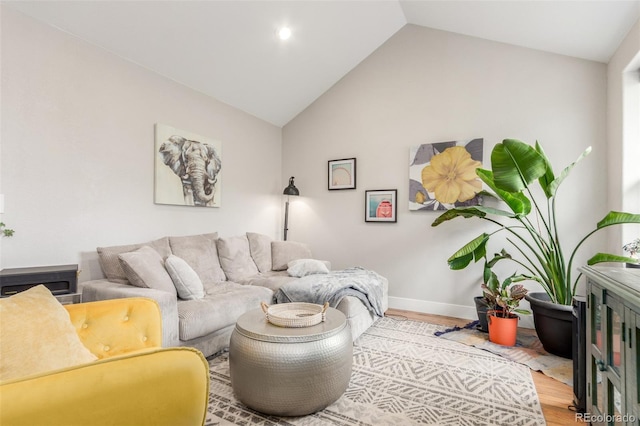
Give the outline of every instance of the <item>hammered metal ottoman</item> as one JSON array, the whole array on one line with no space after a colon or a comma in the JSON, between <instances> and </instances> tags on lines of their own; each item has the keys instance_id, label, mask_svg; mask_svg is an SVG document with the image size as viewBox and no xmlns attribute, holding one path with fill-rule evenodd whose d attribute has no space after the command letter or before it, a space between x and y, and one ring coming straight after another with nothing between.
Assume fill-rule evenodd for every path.
<instances>
[{"instance_id":1,"label":"hammered metal ottoman","mask_svg":"<svg viewBox=\"0 0 640 426\"><path fill-rule=\"evenodd\" d=\"M337 400L346 390L351 377L353 347L350 330L344 314L336 309L330 308L326 311L325 321L313 326L298 328L286 328L270 324L261 309L249 311L240 317L231 336L229 358L231 384L237 398L248 407L263 413L284 416L302 416L319 411Z\"/></svg>"}]
</instances>

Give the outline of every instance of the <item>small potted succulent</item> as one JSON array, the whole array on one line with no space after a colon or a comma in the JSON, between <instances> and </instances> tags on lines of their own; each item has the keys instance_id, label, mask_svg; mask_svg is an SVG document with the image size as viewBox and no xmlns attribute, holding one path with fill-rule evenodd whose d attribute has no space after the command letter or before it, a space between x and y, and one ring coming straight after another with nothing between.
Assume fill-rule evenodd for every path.
<instances>
[{"instance_id":1,"label":"small potted succulent","mask_svg":"<svg viewBox=\"0 0 640 426\"><path fill-rule=\"evenodd\" d=\"M485 259L484 274L484 282L481 287L485 298L493 309L489 310L487 313L489 336L489 340L494 343L506 346L514 346L516 342L517 329L519 316L515 314L530 314L530 311L519 308L520 301L524 298L528 291L522 284L515 284L522 281L530 280L531 277L520 274L514 274L506 278L501 284L496 274L490 269L498 260L511 257L504 249L500 253L495 255L494 259L488 263Z\"/></svg>"},{"instance_id":2,"label":"small potted succulent","mask_svg":"<svg viewBox=\"0 0 640 426\"><path fill-rule=\"evenodd\" d=\"M624 252L628 253L630 258L636 260L636 263L627 262L626 265L627 267L636 268L640 268L640 238L636 238L636 239L622 247Z\"/></svg>"},{"instance_id":3,"label":"small potted succulent","mask_svg":"<svg viewBox=\"0 0 640 426\"><path fill-rule=\"evenodd\" d=\"M15 230L6 228L6 227L5 223L1 222L0 223L0 236L9 237L13 236Z\"/></svg>"}]
</instances>

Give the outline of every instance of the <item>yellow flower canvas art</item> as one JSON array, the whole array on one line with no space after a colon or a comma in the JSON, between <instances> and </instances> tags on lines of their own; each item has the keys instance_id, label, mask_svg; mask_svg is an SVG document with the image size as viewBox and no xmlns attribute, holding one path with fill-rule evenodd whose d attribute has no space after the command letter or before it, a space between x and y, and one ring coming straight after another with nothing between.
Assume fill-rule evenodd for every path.
<instances>
[{"instance_id":1,"label":"yellow flower canvas art","mask_svg":"<svg viewBox=\"0 0 640 426\"><path fill-rule=\"evenodd\" d=\"M478 194L482 189L482 184L476 173L476 169L482 166L483 148L483 138L478 138L467 141L453 141L419 145L410 149L410 163L409 206L410 210L446 210L458 206L469 206L481 204Z\"/></svg>"}]
</instances>

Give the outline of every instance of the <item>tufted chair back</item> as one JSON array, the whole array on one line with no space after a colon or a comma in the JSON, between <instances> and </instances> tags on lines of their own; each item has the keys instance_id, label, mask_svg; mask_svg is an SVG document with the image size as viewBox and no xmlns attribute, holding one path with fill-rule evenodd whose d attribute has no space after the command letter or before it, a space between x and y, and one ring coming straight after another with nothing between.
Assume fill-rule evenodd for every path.
<instances>
[{"instance_id":1,"label":"tufted chair back","mask_svg":"<svg viewBox=\"0 0 640 426\"><path fill-rule=\"evenodd\" d=\"M145 298L124 298L76 304L65 306L69 313L72 322L83 344L95 355L100 359L107 358L140 350L152 348L158 348L162 346L162 325L160 309L158 305L154 300Z\"/></svg>"}]
</instances>

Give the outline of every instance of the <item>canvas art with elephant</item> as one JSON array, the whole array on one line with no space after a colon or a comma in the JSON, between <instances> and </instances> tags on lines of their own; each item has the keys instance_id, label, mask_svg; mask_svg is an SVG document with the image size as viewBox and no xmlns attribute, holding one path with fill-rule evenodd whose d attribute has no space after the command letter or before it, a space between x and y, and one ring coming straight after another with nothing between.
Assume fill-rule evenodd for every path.
<instances>
[{"instance_id":1,"label":"canvas art with elephant","mask_svg":"<svg viewBox=\"0 0 640 426\"><path fill-rule=\"evenodd\" d=\"M162 124L156 124L155 145L155 204L166 204L205 207L221 207L222 157L222 146L221 142Z\"/></svg>"}]
</instances>

